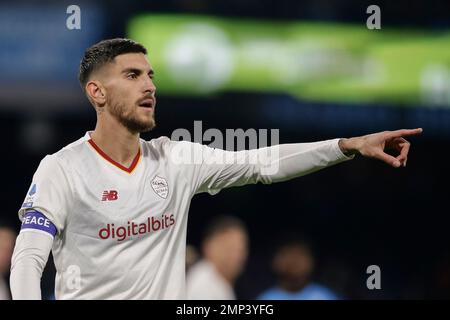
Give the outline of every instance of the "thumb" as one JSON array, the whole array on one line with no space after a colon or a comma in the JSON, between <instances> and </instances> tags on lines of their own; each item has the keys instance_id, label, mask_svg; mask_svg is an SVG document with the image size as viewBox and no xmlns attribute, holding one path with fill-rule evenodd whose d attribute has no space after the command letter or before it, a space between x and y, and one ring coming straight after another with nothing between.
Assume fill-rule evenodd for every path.
<instances>
[{"instance_id":1,"label":"thumb","mask_svg":"<svg viewBox=\"0 0 450 320\"><path fill-rule=\"evenodd\" d=\"M394 157L387 154L383 152L376 154L375 157L376 158L383 161L388 164L396 168L400 167L401 165L400 161Z\"/></svg>"}]
</instances>

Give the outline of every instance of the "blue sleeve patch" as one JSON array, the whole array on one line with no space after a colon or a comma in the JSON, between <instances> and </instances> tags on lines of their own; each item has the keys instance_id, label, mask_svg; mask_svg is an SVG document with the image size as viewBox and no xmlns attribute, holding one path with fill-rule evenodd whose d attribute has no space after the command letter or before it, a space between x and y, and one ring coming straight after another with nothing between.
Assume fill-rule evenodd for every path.
<instances>
[{"instance_id":1,"label":"blue sleeve patch","mask_svg":"<svg viewBox=\"0 0 450 320\"><path fill-rule=\"evenodd\" d=\"M28 211L23 218L21 229L22 230L27 229L31 229L40 230L46 232L52 236L53 237L57 234L57 230L54 224L41 213L37 211L33 210L32 211Z\"/></svg>"}]
</instances>

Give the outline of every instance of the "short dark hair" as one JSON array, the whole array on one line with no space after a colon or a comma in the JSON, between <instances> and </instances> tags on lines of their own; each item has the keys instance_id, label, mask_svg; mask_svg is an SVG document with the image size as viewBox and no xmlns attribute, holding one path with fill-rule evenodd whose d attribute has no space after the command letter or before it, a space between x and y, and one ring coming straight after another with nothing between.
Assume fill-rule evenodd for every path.
<instances>
[{"instance_id":1,"label":"short dark hair","mask_svg":"<svg viewBox=\"0 0 450 320\"><path fill-rule=\"evenodd\" d=\"M290 230L286 230L283 234L274 238L276 239L273 243L273 255L276 256L280 252L285 249L297 248L301 248L306 250L312 255L315 250L313 243L311 239L307 234L299 232L294 232Z\"/></svg>"},{"instance_id":2,"label":"short dark hair","mask_svg":"<svg viewBox=\"0 0 450 320\"><path fill-rule=\"evenodd\" d=\"M237 229L241 230L245 233L248 233L245 224L238 218L233 216L223 215L217 216L209 223L204 231L203 237L203 241L209 240L212 237L220 233L227 231L231 229Z\"/></svg>"},{"instance_id":3,"label":"short dark hair","mask_svg":"<svg viewBox=\"0 0 450 320\"><path fill-rule=\"evenodd\" d=\"M80 64L79 75L79 82L83 89L83 90L91 74L107 63L113 61L116 56L128 53L140 53L147 54L146 48L142 45L130 39L122 38L116 38L114 39L109 39L98 42L86 50L83 58Z\"/></svg>"}]
</instances>

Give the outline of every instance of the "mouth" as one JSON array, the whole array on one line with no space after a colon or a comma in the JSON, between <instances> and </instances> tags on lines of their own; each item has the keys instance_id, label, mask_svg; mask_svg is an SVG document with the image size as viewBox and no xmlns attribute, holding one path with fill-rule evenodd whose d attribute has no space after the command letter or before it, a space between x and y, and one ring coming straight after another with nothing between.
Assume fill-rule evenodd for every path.
<instances>
[{"instance_id":1,"label":"mouth","mask_svg":"<svg viewBox=\"0 0 450 320\"><path fill-rule=\"evenodd\" d=\"M149 98L149 99L142 100L138 105L140 107L148 109L153 109L154 107L155 102L154 100Z\"/></svg>"}]
</instances>

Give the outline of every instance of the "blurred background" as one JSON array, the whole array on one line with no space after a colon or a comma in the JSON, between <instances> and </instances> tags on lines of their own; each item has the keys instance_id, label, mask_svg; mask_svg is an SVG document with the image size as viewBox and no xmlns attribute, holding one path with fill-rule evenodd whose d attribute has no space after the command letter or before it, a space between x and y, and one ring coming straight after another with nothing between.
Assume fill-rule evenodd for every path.
<instances>
[{"instance_id":1,"label":"blurred background","mask_svg":"<svg viewBox=\"0 0 450 320\"><path fill-rule=\"evenodd\" d=\"M312 250L315 258L311 279L344 299L450 299L449 171L447 167L450 151L450 2L442 0L389 1L323 0L244 0L62 1L16 1L0 1L0 127L2 139L1 227L18 232L20 225L16 214L30 185L32 176L42 158L75 140L95 126L95 113L80 89L77 79L79 63L85 49L103 38L128 37L146 45L155 73L155 82L158 88L157 129L143 136L147 139L170 134L177 128L193 129L195 120L201 120L204 128L280 129L280 143L306 142L365 134L377 131L419 127L425 128L422 136L413 138L408 167L397 170L375 161L360 158L296 180L268 186L258 185L227 189L214 196L198 195L192 200L188 229L188 243L201 254L202 236L208 223L219 215L230 215L242 220L248 235L248 258L233 287L238 299L253 299L277 283L277 274L272 261L279 240L288 233L308 238L309 250L297 250L297 258ZM369 265L378 265L381 271L381 290L369 290L366 285ZM368 30L365 22L372 15L365 12L372 3L381 8L381 29ZM75 3L80 9L81 29L69 29L67 8ZM43 297L52 297L54 270L50 261L44 275ZM8 267L2 267L3 277L8 278ZM1 250L8 251L11 247L8 242Z\"/></svg>"}]
</instances>

